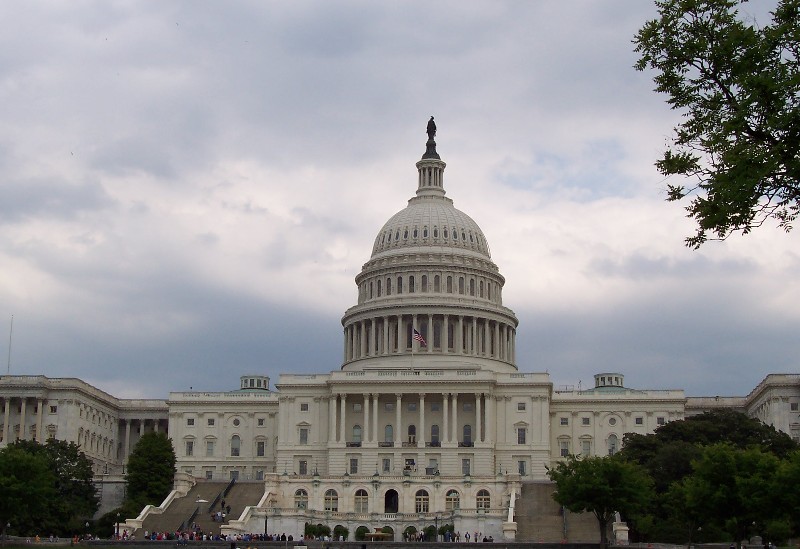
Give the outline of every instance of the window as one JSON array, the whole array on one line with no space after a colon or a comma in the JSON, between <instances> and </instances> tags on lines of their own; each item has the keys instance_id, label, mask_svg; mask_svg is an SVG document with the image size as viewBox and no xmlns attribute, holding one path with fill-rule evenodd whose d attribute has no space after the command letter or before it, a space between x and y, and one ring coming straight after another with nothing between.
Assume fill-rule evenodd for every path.
<instances>
[{"instance_id":1,"label":"window","mask_svg":"<svg viewBox=\"0 0 800 549\"><path fill-rule=\"evenodd\" d=\"M308 494L304 489L300 489L295 492L294 501L295 499L295 508L300 509L306 509L308 505Z\"/></svg>"},{"instance_id":2,"label":"window","mask_svg":"<svg viewBox=\"0 0 800 549\"><path fill-rule=\"evenodd\" d=\"M416 411L417 409L417 403L409 403L408 406L408 411Z\"/></svg>"},{"instance_id":3,"label":"window","mask_svg":"<svg viewBox=\"0 0 800 549\"><path fill-rule=\"evenodd\" d=\"M382 458L382 472L387 473L391 471L391 459L389 458Z\"/></svg>"},{"instance_id":4,"label":"window","mask_svg":"<svg viewBox=\"0 0 800 549\"><path fill-rule=\"evenodd\" d=\"M265 455L265 441L257 441L256 446L256 453L257 457L264 457Z\"/></svg>"},{"instance_id":5,"label":"window","mask_svg":"<svg viewBox=\"0 0 800 549\"><path fill-rule=\"evenodd\" d=\"M560 440L559 443L560 455L561 457L565 457L569 456L570 451L569 444L569 440Z\"/></svg>"},{"instance_id":6,"label":"window","mask_svg":"<svg viewBox=\"0 0 800 549\"><path fill-rule=\"evenodd\" d=\"M385 411L393 411L394 409L394 403L390 402L386 402L384 407L385 409Z\"/></svg>"},{"instance_id":7,"label":"window","mask_svg":"<svg viewBox=\"0 0 800 549\"><path fill-rule=\"evenodd\" d=\"M590 418L588 417L582 417L582 425L587 426L591 425L590 424Z\"/></svg>"},{"instance_id":8,"label":"window","mask_svg":"<svg viewBox=\"0 0 800 549\"><path fill-rule=\"evenodd\" d=\"M188 456L193 456L193 442L195 442L191 440L187 440L186 442L185 440L185 455Z\"/></svg>"},{"instance_id":9,"label":"window","mask_svg":"<svg viewBox=\"0 0 800 549\"><path fill-rule=\"evenodd\" d=\"M408 287L408 292L410 293L414 293L415 291L415 278L413 275L409 276Z\"/></svg>"},{"instance_id":10,"label":"window","mask_svg":"<svg viewBox=\"0 0 800 549\"><path fill-rule=\"evenodd\" d=\"M186 423L187 421L187 426L194 426L195 424L195 419L193 418L187 418Z\"/></svg>"},{"instance_id":11,"label":"window","mask_svg":"<svg viewBox=\"0 0 800 549\"><path fill-rule=\"evenodd\" d=\"M50 415L51 414L56 414L57 412L57 406L51 405L49 408ZM795 405L796 407L796 404Z\"/></svg>"},{"instance_id":12,"label":"window","mask_svg":"<svg viewBox=\"0 0 800 549\"><path fill-rule=\"evenodd\" d=\"M586 456L590 456L591 454L591 439L585 439L581 440L581 451L582 455Z\"/></svg>"},{"instance_id":13,"label":"window","mask_svg":"<svg viewBox=\"0 0 800 549\"><path fill-rule=\"evenodd\" d=\"M468 425L464 425L463 430L463 441L465 445L470 445L472 444L471 437L471 426L467 424Z\"/></svg>"},{"instance_id":14,"label":"window","mask_svg":"<svg viewBox=\"0 0 800 549\"><path fill-rule=\"evenodd\" d=\"M356 412L361 412L362 410L362 404L360 403L354 403L353 406L353 411Z\"/></svg>"},{"instance_id":15,"label":"window","mask_svg":"<svg viewBox=\"0 0 800 549\"><path fill-rule=\"evenodd\" d=\"M421 280L421 290L423 293L427 293L428 289L428 279L427 275L422 275Z\"/></svg>"},{"instance_id":16,"label":"window","mask_svg":"<svg viewBox=\"0 0 800 549\"><path fill-rule=\"evenodd\" d=\"M431 403L431 410L432 412L436 412L440 411L440 403L436 402L432 402L434 403Z\"/></svg>"},{"instance_id":17,"label":"window","mask_svg":"<svg viewBox=\"0 0 800 549\"><path fill-rule=\"evenodd\" d=\"M325 511L334 512L338 512L338 495L336 491L332 489L326 491L324 499L324 507Z\"/></svg>"},{"instance_id":18,"label":"window","mask_svg":"<svg viewBox=\"0 0 800 549\"><path fill-rule=\"evenodd\" d=\"M569 425L569 421L568 417L561 417L560 420L560 425L565 426Z\"/></svg>"},{"instance_id":19,"label":"window","mask_svg":"<svg viewBox=\"0 0 800 549\"><path fill-rule=\"evenodd\" d=\"M617 452L618 448L618 439L616 435L612 434L608 438L608 455L613 455Z\"/></svg>"},{"instance_id":20,"label":"window","mask_svg":"<svg viewBox=\"0 0 800 549\"><path fill-rule=\"evenodd\" d=\"M469 475L470 473L471 460L468 458L462 458L462 475Z\"/></svg>"},{"instance_id":21,"label":"window","mask_svg":"<svg viewBox=\"0 0 800 549\"><path fill-rule=\"evenodd\" d=\"M476 509L490 509L490 495L488 491L483 489L477 493L476 504Z\"/></svg>"},{"instance_id":22,"label":"window","mask_svg":"<svg viewBox=\"0 0 800 549\"><path fill-rule=\"evenodd\" d=\"M392 425L386 425L384 431L384 442L393 442L394 439L393 434L393 429Z\"/></svg>"},{"instance_id":23,"label":"window","mask_svg":"<svg viewBox=\"0 0 800 549\"><path fill-rule=\"evenodd\" d=\"M526 433L527 431L525 427L521 427L517 429L517 444L526 444Z\"/></svg>"},{"instance_id":24,"label":"window","mask_svg":"<svg viewBox=\"0 0 800 549\"><path fill-rule=\"evenodd\" d=\"M517 410L520 411L525 411L526 409L526 403L524 402L518 402L517 405Z\"/></svg>"},{"instance_id":25,"label":"window","mask_svg":"<svg viewBox=\"0 0 800 549\"><path fill-rule=\"evenodd\" d=\"M214 441L210 440L206 442L206 456L213 456L214 454Z\"/></svg>"},{"instance_id":26,"label":"window","mask_svg":"<svg viewBox=\"0 0 800 549\"><path fill-rule=\"evenodd\" d=\"M357 513L368 513L368 495L365 489L360 489L356 491L354 501L354 511Z\"/></svg>"},{"instance_id":27,"label":"window","mask_svg":"<svg viewBox=\"0 0 800 549\"><path fill-rule=\"evenodd\" d=\"M402 294L403 292L403 281L402 277L398 277L397 280L397 292L398 294Z\"/></svg>"},{"instance_id":28,"label":"window","mask_svg":"<svg viewBox=\"0 0 800 549\"><path fill-rule=\"evenodd\" d=\"M264 478L264 471L262 470L257 470L255 474L255 479L258 480L263 480Z\"/></svg>"},{"instance_id":29,"label":"window","mask_svg":"<svg viewBox=\"0 0 800 549\"><path fill-rule=\"evenodd\" d=\"M635 420L635 424L638 425L643 425L643 417L636 417Z\"/></svg>"},{"instance_id":30,"label":"window","mask_svg":"<svg viewBox=\"0 0 800 549\"><path fill-rule=\"evenodd\" d=\"M355 425L353 428L352 437L352 441L355 443L359 443L359 445L362 441L362 429L360 425Z\"/></svg>"},{"instance_id":31,"label":"window","mask_svg":"<svg viewBox=\"0 0 800 549\"><path fill-rule=\"evenodd\" d=\"M262 427L265 425L265 421L264 418L258 418L257 421L257 425L258 427Z\"/></svg>"},{"instance_id":32,"label":"window","mask_svg":"<svg viewBox=\"0 0 800 549\"><path fill-rule=\"evenodd\" d=\"M299 431L299 444L304 445L308 444L308 429L306 428L300 428Z\"/></svg>"},{"instance_id":33,"label":"window","mask_svg":"<svg viewBox=\"0 0 800 549\"><path fill-rule=\"evenodd\" d=\"M206 470L205 472L205 476L206 480L212 480L213 478L213 470Z\"/></svg>"},{"instance_id":34,"label":"window","mask_svg":"<svg viewBox=\"0 0 800 549\"><path fill-rule=\"evenodd\" d=\"M210 426L214 426L215 424L215 419L213 418L208 418L207 421L207 425Z\"/></svg>"},{"instance_id":35,"label":"window","mask_svg":"<svg viewBox=\"0 0 800 549\"><path fill-rule=\"evenodd\" d=\"M349 473L352 474L357 474L358 472L358 458L350 458L349 463Z\"/></svg>"},{"instance_id":36,"label":"window","mask_svg":"<svg viewBox=\"0 0 800 549\"><path fill-rule=\"evenodd\" d=\"M415 509L417 513L425 513L429 512L429 495L427 491L423 490L418 490L415 495Z\"/></svg>"},{"instance_id":37,"label":"window","mask_svg":"<svg viewBox=\"0 0 800 549\"><path fill-rule=\"evenodd\" d=\"M794 402L790 403L790 411L798 411L798 404L797 402ZM54 408L55 407L51 407L51 413L55 413Z\"/></svg>"},{"instance_id":38,"label":"window","mask_svg":"<svg viewBox=\"0 0 800 549\"><path fill-rule=\"evenodd\" d=\"M616 425L617 421L616 418L612 417L608 420L609 425Z\"/></svg>"},{"instance_id":39,"label":"window","mask_svg":"<svg viewBox=\"0 0 800 549\"><path fill-rule=\"evenodd\" d=\"M407 433L408 435L408 442L412 444L416 443L416 429L415 425L409 425Z\"/></svg>"},{"instance_id":40,"label":"window","mask_svg":"<svg viewBox=\"0 0 800 549\"><path fill-rule=\"evenodd\" d=\"M463 410L466 411L472 411L473 407L472 403L465 402L463 405Z\"/></svg>"},{"instance_id":41,"label":"window","mask_svg":"<svg viewBox=\"0 0 800 549\"><path fill-rule=\"evenodd\" d=\"M237 435L233 435L231 439L231 456L236 457L240 456L240 437Z\"/></svg>"},{"instance_id":42,"label":"window","mask_svg":"<svg viewBox=\"0 0 800 549\"><path fill-rule=\"evenodd\" d=\"M518 460L518 473L523 476L526 475L526 461L522 460Z\"/></svg>"},{"instance_id":43,"label":"window","mask_svg":"<svg viewBox=\"0 0 800 549\"><path fill-rule=\"evenodd\" d=\"M309 411L309 404L307 403L300 403L300 410L301 412L305 412Z\"/></svg>"},{"instance_id":44,"label":"window","mask_svg":"<svg viewBox=\"0 0 800 549\"><path fill-rule=\"evenodd\" d=\"M431 444L434 446L438 446L440 442L439 439L439 426L437 425L432 425L431 428L431 434L430 438L431 440Z\"/></svg>"},{"instance_id":45,"label":"window","mask_svg":"<svg viewBox=\"0 0 800 549\"><path fill-rule=\"evenodd\" d=\"M308 473L308 461L306 460L299 460L298 463L298 474L301 475L307 475Z\"/></svg>"},{"instance_id":46,"label":"window","mask_svg":"<svg viewBox=\"0 0 800 549\"><path fill-rule=\"evenodd\" d=\"M449 490L446 494L445 500L446 510L450 511L454 510L459 509L460 505L460 495L458 491L454 490Z\"/></svg>"},{"instance_id":47,"label":"window","mask_svg":"<svg viewBox=\"0 0 800 549\"><path fill-rule=\"evenodd\" d=\"M657 417L657 424L660 425L664 425L666 422L664 417Z\"/></svg>"}]
</instances>

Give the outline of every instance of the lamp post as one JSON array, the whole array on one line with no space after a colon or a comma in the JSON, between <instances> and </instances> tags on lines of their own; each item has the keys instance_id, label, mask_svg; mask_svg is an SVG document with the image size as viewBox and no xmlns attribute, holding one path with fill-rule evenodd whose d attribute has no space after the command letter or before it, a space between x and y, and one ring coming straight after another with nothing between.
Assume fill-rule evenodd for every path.
<instances>
[{"instance_id":1,"label":"lamp post","mask_svg":"<svg viewBox=\"0 0 800 549\"><path fill-rule=\"evenodd\" d=\"M115 539L118 540L119 540L119 528L120 514L118 511L116 514L116 526Z\"/></svg>"},{"instance_id":2,"label":"lamp post","mask_svg":"<svg viewBox=\"0 0 800 549\"><path fill-rule=\"evenodd\" d=\"M7 522L5 526L5 539L10 539L10 537L9 530L11 526L10 522Z\"/></svg>"},{"instance_id":3,"label":"lamp post","mask_svg":"<svg viewBox=\"0 0 800 549\"><path fill-rule=\"evenodd\" d=\"M89 535L89 521L85 522L86 535L86 539L88 539Z\"/></svg>"},{"instance_id":4,"label":"lamp post","mask_svg":"<svg viewBox=\"0 0 800 549\"><path fill-rule=\"evenodd\" d=\"M439 541L438 538L439 534L438 533L438 524L439 516L438 511L435 515L434 519L435 521L435 526L434 539L437 543Z\"/></svg>"},{"instance_id":5,"label":"lamp post","mask_svg":"<svg viewBox=\"0 0 800 549\"><path fill-rule=\"evenodd\" d=\"M265 541L267 540L268 536L268 516L265 510L264 522L265 526L264 527L264 533Z\"/></svg>"}]
</instances>

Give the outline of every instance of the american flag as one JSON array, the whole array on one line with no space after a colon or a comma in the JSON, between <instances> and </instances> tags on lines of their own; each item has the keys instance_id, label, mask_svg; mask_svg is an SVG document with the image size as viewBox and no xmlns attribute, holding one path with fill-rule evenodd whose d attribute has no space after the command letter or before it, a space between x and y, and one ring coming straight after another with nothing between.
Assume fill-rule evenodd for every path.
<instances>
[{"instance_id":1,"label":"american flag","mask_svg":"<svg viewBox=\"0 0 800 549\"><path fill-rule=\"evenodd\" d=\"M413 329L413 339L417 340L420 344L422 346L427 346L426 340L424 338L416 329Z\"/></svg>"}]
</instances>

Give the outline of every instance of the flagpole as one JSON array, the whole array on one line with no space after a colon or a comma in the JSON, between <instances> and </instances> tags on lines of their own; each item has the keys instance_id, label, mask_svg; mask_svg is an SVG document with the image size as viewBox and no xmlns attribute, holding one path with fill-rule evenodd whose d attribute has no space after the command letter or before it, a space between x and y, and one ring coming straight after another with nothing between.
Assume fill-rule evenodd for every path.
<instances>
[{"instance_id":1,"label":"flagpole","mask_svg":"<svg viewBox=\"0 0 800 549\"><path fill-rule=\"evenodd\" d=\"M12 334L13 332L13 315L12 313L11 318L9 334L8 354L7 363L7 375L10 375L11 355Z\"/></svg>"}]
</instances>

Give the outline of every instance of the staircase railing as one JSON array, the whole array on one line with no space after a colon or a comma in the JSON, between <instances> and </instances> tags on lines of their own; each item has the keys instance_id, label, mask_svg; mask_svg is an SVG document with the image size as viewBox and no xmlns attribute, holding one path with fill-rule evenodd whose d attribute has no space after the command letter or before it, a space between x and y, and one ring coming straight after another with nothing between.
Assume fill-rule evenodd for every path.
<instances>
[{"instance_id":1,"label":"staircase railing","mask_svg":"<svg viewBox=\"0 0 800 549\"><path fill-rule=\"evenodd\" d=\"M199 513L200 507L198 505L188 519L184 520L179 526L178 531L183 531L187 529L189 525L191 525Z\"/></svg>"},{"instance_id":2,"label":"staircase railing","mask_svg":"<svg viewBox=\"0 0 800 549\"><path fill-rule=\"evenodd\" d=\"M222 497L227 497L228 494L236 482L236 478L232 478L228 485L225 489L222 494Z\"/></svg>"}]
</instances>

